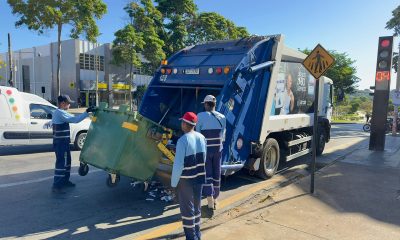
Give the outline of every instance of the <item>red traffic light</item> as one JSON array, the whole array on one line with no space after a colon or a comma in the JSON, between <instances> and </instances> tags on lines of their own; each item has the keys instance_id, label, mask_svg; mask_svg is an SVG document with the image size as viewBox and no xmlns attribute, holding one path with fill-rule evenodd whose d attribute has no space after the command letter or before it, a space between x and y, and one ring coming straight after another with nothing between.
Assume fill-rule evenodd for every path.
<instances>
[{"instance_id":1,"label":"red traffic light","mask_svg":"<svg viewBox=\"0 0 400 240\"><path fill-rule=\"evenodd\" d=\"M384 39L386 40L381 41L380 45L382 46L380 47L385 47L385 48L389 46L390 46L391 43L390 40Z\"/></svg>"}]
</instances>

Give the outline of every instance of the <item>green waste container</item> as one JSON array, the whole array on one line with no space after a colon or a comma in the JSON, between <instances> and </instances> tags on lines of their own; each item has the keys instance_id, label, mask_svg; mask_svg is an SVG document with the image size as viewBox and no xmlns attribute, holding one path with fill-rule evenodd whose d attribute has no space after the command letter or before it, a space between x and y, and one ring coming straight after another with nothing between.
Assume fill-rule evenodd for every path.
<instances>
[{"instance_id":1,"label":"green waste container","mask_svg":"<svg viewBox=\"0 0 400 240\"><path fill-rule=\"evenodd\" d=\"M116 182L115 175L119 180L119 175L130 177L139 180L144 181L148 180L152 177L158 166L162 154L157 148L157 141L149 137L149 131L160 128L156 124L144 118L137 113L128 111L128 106L122 105L118 110L114 109L108 109L106 103L101 103L94 115L82 150L80 156L81 165L79 171L79 175L86 175L88 169L87 164L91 165L104 170L110 173L110 177L114 175L114 179L111 179L112 183Z\"/></svg>"}]
</instances>

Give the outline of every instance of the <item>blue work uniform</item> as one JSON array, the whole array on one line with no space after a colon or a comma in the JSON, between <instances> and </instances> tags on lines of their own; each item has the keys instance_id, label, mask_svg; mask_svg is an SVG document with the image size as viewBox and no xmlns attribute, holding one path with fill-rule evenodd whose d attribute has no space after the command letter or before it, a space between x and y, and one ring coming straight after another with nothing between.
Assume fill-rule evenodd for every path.
<instances>
[{"instance_id":1,"label":"blue work uniform","mask_svg":"<svg viewBox=\"0 0 400 240\"><path fill-rule=\"evenodd\" d=\"M205 171L206 149L206 142L204 136L198 132L192 131L181 136L178 141L176 146L176 150L171 179L171 186L176 187L185 235L187 239L200 239L201 237L200 229L201 207L201 192L202 186L205 182Z\"/></svg>"},{"instance_id":2,"label":"blue work uniform","mask_svg":"<svg viewBox=\"0 0 400 240\"><path fill-rule=\"evenodd\" d=\"M212 196L215 200L219 195L220 191L221 173L221 154L223 146L223 142L225 137L226 121L225 116L219 112L215 111L210 112L206 111L198 114L198 122L196 126L196 130L205 136L207 142L206 173L206 184L203 185L202 194L207 197Z\"/></svg>"},{"instance_id":3,"label":"blue work uniform","mask_svg":"<svg viewBox=\"0 0 400 240\"><path fill-rule=\"evenodd\" d=\"M55 167L54 180L53 187L57 188L61 188L64 184L68 182L70 177L71 162L70 145L70 128L69 123L76 123L80 122L90 115L86 112L77 116L75 116L61 109L58 109L53 112L52 118L53 138L53 146L55 151L56 159Z\"/></svg>"}]
</instances>

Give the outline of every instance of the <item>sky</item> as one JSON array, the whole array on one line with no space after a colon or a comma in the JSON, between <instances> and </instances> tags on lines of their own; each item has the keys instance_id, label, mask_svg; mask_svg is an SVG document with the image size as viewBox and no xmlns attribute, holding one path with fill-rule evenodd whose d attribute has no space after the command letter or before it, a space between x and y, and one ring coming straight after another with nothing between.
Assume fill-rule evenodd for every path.
<instances>
[{"instance_id":1,"label":"sky","mask_svg":"<svg viewBox=\"0 0 400 240\"><path fill-rule=\"evenodd\" d=\"M379 36L388 36L394 33L385 29L386 23L392 16L392 12L400 3L395 0L337 0L332 1L310 0L221 0L194 0L198 7L199 12L207 12L214 11L233 21L236 25L246 27L250 33L260 35L283 34L285 38L285 45L295 49L314 48L319 42L324 48L342 53L347 53L350 58L356 61L354 65L357 70L357 75L361 80L358 84L358 89L366 89L373 85L376 66L378 40ZM50 30L41 36L25 27L15 28L15 22L18 18L12 14L11 9L8 5L6 0L0 0L0 52L7 52L7 33L11 33L13 50L48 44L57 40L56 31ZM129 0L103 0L108 6L108 12L98 23L101 34L98 38L98 42L103 43L112 42L115 32L126 24L127 18L123 8ZM62 39L69 39L68 27L62 32ZM392 73L391 88L395 87L396 74ZM398 41L396 37L394 51L398 52Z\"/></svg>"}]
</instances>

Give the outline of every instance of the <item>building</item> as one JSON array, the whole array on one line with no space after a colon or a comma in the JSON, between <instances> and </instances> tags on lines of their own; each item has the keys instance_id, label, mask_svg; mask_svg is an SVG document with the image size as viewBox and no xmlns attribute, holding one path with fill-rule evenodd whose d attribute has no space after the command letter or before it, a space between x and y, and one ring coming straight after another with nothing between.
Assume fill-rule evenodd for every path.
<instances>
[{"instance_id":1,"label":"building","mask_svg":"<svg viewBox=\"0 0 400 240\"><path fill-rule=\"evenodd\" d=\"M129 93L129 89L135 89L135 85L147 85L152 77L147 75L142 75L140 69L134 69L133 86L129 87L129 67L119 66L111 64L112 57L111 44L98 44L80 40L72 39L63 41L62 42L60 74L60 90L62 94L67 94L73 99L77 99L76 104L72 107L81 106L96 105L96 93L98 91L99 101L107 102L112 106L127 103ZM55 102L58 95L56 91L57 81L57 41L47 45L18 50L12 52L13 66L13 79L15 87L21 91L32 93L40 96L50 101ZM0 85L8 85L9 71L9 67L2 67L0 70ZM3 52L0 56L0 60L8 63L8 54Z\"/></svg>"}]
</instances>

